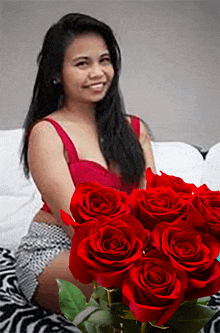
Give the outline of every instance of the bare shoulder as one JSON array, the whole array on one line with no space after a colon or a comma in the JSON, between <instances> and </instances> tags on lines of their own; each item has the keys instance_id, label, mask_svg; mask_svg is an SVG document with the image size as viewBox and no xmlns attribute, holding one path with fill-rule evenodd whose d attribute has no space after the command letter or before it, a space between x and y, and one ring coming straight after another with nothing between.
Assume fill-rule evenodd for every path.
<instances>
[{"instance_id":1,"label":"bare shoulder","mask_svg":"<svg viewBox=\"0 0 220 333\"><path fill-rule=\"evenodd\" d=\"M43 173L45 170L45 166L54 163L54 161L58 159L62 159L64 151L62 141L52 124L47 121L38 121L33 127L30 134L28 142L28 163L33 177L33 173L37 173L41 170L43 165Z\"/></svg>"},{"instance_id":2,"label":"bare shoulder","mask_svg":"<svg viewBox=\"0 0 220 333\"><path fill-rule=\"evenodd\" d=\"M150 132L150 129L147 123L140 118L139 117L140 121L140 141L143 145L146 142L150 142L152 139Z\"/></svg>"},{"instance_id":3,"label":"bare shoulder","mask_svg":"<svg viewBox=\"0 0 220 333\"><path fill-rule=\"evenodd\" d=\"M33 126L30 136L44 135L49 133L55 133L54 128L54 126L49 122L44 119L43 119L39 121Z\"/></svg>"},{"instance_id":4,"label":"bare shoulder","mask_svg":"<svg viewBox=\"0 0 220 333\"><path fill-rule=\"evenodd\" d=\"M62 142L54 127L50 122L42 120L42 121L37 122L33 127L30 134L29 139L29 148L31 145L33 149L34 147L38 148L42 146L45 149L50 148L51 150L52 146L55 150L56 146L58 148L62 147Z\"/></svg>"}]
</instances>

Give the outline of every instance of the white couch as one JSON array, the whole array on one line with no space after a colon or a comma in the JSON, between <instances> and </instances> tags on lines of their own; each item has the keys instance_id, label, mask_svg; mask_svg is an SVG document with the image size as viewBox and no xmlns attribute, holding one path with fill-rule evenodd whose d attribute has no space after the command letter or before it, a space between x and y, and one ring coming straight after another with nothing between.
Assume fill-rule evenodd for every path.
<instances>
[{"instance_id":1,"label":"white couch","mask_svg":"<svg viewBox=\"0 0 220 333\"><path fill-rule=\"evenodd\" d=\"M32 179L28 180L25 178L22 167L19 163L21 143L23 131L22 129L17 129L13 130L4 130L0 131L0 246L12 250L16 249L22 236L26 234L30 223L34 215L42 204L40 195ZM198 186L204 183L212 190L220 190L220 142L212 147L204 160L200 152L194 146L180 142L152 142L152 147L156 165L157 173L161 170L166 173L181 177L185 182L193 183Z\"/></svg>"},{"instance_id":2,"label":"white couch","mask_svg":"<svg viewBox=\"0 0 220 333\"><path fill-rule=\"evenodd\" d=\"M62 316L44 310L35 304L28 303L20 291L15 272L16 261L14 253L21 239L26 233L33 217L42 204L41 197L32 179L28 180L25 178L22 167L19 163L22 134L22 129L0 131L0 283L0 331L4 333L35 333L48 332L77 333L81 332L70 322ZM152 146L155 159L157 172L161 170L168 174L171 174L183 178L186 182L193 183L198 186L204 183L212 190L220 190L220 142L211 148L205 160L197 149L190 145L179 142L152 142ZM220 324L220 314L219 310L208 325L199 332L202 333L210 333L214 332L213 327ZM216 295L211 301L210 305L217 309L220 309L220 303L219 296Z\"/></svg>"}]
</instances>

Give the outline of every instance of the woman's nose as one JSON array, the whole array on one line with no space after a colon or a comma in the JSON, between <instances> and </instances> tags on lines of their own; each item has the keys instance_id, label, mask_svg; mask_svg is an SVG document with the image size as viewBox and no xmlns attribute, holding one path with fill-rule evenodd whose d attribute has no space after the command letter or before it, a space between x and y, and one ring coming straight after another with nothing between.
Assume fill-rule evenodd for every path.
<instances>
[{"instance_id":1,"label":"woman's nose","mask_svg":"<svg viewBox=\"0 0 220 333\"><path fill-rule=\"evenodd\" d=\"M96 77L101 77L103 74L103 69L101 65L99 64L93 64L90 69L90 76L91 78Z\"/></svg>"}]
</instances>

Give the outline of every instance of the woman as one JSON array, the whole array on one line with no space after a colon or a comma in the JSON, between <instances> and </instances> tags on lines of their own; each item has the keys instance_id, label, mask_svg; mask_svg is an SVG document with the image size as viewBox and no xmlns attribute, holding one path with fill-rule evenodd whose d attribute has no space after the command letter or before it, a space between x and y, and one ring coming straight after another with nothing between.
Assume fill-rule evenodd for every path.
<instances>
[{"instance_id":1,"label":"woman","mask_svg":"<svg viewBox=\"0 0 220 333\"><path fill-rule=\"evenodd\" d=\"M58 288L56 278L69 281L80 288L88 300L93 292L93 285L83 285L74 279L69 270L69 253L73 231L71 227L66 227L60 216L60 209L70 214L69 205L76 186L83 181L93 180L104 186L112 187L130 193L136 187L145 188L145 182L144 178L146 167L150 167L155 170L147 128L139 118L128 116L124 113L118 85L121 61L119 48L112 31L107 25L89 16L80 14L67 14L50 28L45 36L43 46L38 58L39 68L34 88L32 101L24 125L25 130L21 159L24 163L24 170L27 177L31 174L42 196L44 205L34 218L27 236L23 238L16 255L17 261L17 275L21 289L28 300L37 302L43 308L59 312Z\"/></svg>"}]
</instances>

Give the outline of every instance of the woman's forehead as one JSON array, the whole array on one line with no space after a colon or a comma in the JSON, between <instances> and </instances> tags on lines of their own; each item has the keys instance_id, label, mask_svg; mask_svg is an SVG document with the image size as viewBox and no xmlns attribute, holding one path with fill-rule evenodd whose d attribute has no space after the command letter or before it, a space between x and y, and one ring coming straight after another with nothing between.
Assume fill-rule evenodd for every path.
<instances>
[{"instance_id":1,"label":"woman's forehead","mask_svg":"<svg viewBox=\"0 0 220 333\"><path fill-rule=\"evenodd\" d=\"M66 49L66 56L70 55L71 57L75 57L87 54L88 56L93 54L93 53L97 54L98 53L108 53L108 49L104 39L103 38L103 37L98 34L90 32L88 33L79 35L73 38L73 39L69 44Z\"/></svg>"}]
</instances>

